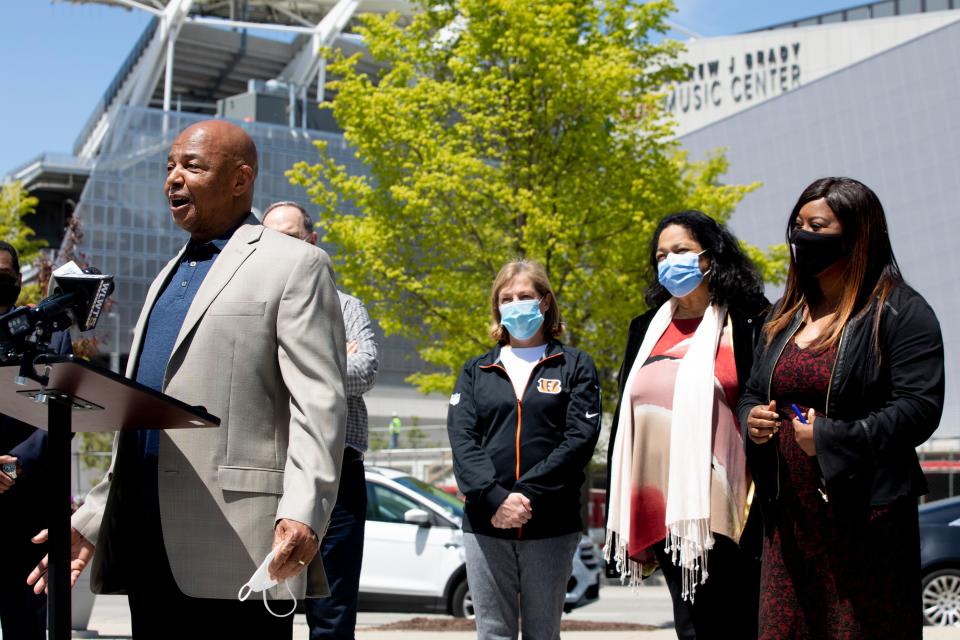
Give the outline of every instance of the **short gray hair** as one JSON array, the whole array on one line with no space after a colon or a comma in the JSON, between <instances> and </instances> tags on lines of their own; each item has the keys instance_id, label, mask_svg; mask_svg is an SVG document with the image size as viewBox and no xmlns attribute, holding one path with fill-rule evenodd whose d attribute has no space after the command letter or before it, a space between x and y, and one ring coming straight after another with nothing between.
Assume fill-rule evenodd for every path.
<instances>
[{"instance_id":1,"label":"short gray hair","mask_svg":"<svg viewBox=\"0 0 960 640\"><path fill-rule=\"evenodd\" d=\"M265 220L270 211L277 208L285 206L296 208L302 215L304 227L308 234L313 230L313 222L311 217L304 207L295 201L280 201L270 205L264 210L263 219Z\"/></svg>"}]
</instances>

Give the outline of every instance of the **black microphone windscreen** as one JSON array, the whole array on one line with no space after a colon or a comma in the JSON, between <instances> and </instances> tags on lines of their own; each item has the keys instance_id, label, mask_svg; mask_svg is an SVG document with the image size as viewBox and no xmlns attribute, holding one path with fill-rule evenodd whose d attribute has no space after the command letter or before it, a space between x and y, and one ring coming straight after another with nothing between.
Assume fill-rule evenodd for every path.
<instances>
[{"instance_id":1,"label":"black microphone windscreen","mask_svg":"<svg viewBox=\"0 0 960 640\"><path fill-rule=\"evenodd\" d=\"M63 275L56 278L57 287L65 293L77 292L81 294L78 298L77 303L71 307L72 314L80 331L87 331L95 327L106 299L114 289L113 276L91 273L89 269L82 274Z\"/></svg>"}]
</instances>

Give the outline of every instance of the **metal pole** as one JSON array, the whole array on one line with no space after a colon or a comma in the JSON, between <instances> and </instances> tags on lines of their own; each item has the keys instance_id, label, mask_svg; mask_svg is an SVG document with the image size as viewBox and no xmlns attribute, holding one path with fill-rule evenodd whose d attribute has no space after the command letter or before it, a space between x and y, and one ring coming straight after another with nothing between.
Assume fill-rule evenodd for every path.
<instances>
[{"instance_id":1,"label":"metal pole","mask_svg":"<svg viewBox=\"0 0 960 640\"><path fill-rule=\"evenodd\" d=\"M168 34L166 53L165 76L164 86L163 107L163 111L170 111L171 106L172 88L174 65L174 55L175 39L174 34L171 29Z\"/></svg>"},{"instance_id":2,"label":"metal pole","mask_svg":"<svg viewBox=\"0 0 960 640\"><path fill-rule=\"evenodd\" d=\"M110 370L116 373L120 373L120 354L119 349L120 333L119 314L115 311L110 311L107 316L113 321L113 344L110 353ZM179 106L179 97L178 100L178 111L180 111Z\"/></svg>"},{"instance_id":3,"label":"metal pole","mask_svg":"<svg viewBox=\"0 0 960 640\"><path fill-rule=\"evenodd\" d=\"M307 127L308 122L307 111L308 104L307 103L307 99L308 87L304 86L301 90L301 128L305 130Z\"/></svg>"},{"instance_id":4,"label":"metal pole","mask_svg":"<svg viewBox=\"0 0 960 640\"><path fill-rule=\"evenodd\" d=\"M319 61L318 70L317 102L322 103L325 98L325 86L326 64L326 59L324 58Z\"/></svg>"},{"instance_id":5,"label":"metal pole","mask_svg":"<svg viewBox=\"0 0 960 640\"><path fill-rule=\"evenodd\" d=\"M71 637L70 550L71 543L70 476L71 408L69 399L62 400L51 394L47 399L48 407L48 485L47 489L48 529L48 599L47 603L49 640L67 640Z\"/></svg>"},{"instance_id":6,"label":"metal pole","mask_svg":"<svg viewBox=\"0 0 960 640\"><path fill-rule=\"evenodd\" d=\"M294 87L292 83L288 83L287 87L288 89L288 125L291 129L295 128L296 108L296 99Z\"/></svg>"}]
</instances>

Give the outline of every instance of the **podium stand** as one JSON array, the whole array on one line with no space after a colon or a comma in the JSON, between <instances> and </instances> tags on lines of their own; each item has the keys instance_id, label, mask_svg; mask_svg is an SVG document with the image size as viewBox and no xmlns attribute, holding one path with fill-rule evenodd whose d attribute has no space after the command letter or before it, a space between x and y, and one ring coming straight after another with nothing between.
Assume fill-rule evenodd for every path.
<instances>
[{"instance_id":1,"label":"podium stand","mask_svg":"<svg viewBox=\"0 0 960 640\"><path fill-rule=\"evenodd\" d=\"M48 431L48 601L48 639L63 640L71 638L70 560L71 532L70 444L72 432L93 432L146 429L202 428L219 426L220 420L199 407L191 406L74 356L40 355L34 359L34 375L24 375L20 364L0 366L0 412L25 423Z\"/></svg>"}]
</instances>

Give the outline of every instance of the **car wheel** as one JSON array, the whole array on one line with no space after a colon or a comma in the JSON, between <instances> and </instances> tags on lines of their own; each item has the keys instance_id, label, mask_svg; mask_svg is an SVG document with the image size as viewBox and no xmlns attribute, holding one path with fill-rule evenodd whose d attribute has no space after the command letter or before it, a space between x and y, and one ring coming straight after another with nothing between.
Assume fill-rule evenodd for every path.
<instances>
[{"instance_id":1,"label":"car wheel","mask_svg":"<svg viewBox=\"0 0 960 640\"><path fill-rule=\"evenodd\" d=\"M951 626L960 624L960 570L954 569L945 569L935 571L924 577L922 584L922 600L924 624L938 626Z\"/></svg>"},{"instance_id":2,"label":"car wheel","mask_svg":"<svg viewBox=\"0 0 960 640\"><path fill-rule=\"evenodd\" d=\"M472 599L465 576L457 585L453 592L451 611L455 617L470 618L475 617Z\"/></svg>"}]
</instances>

